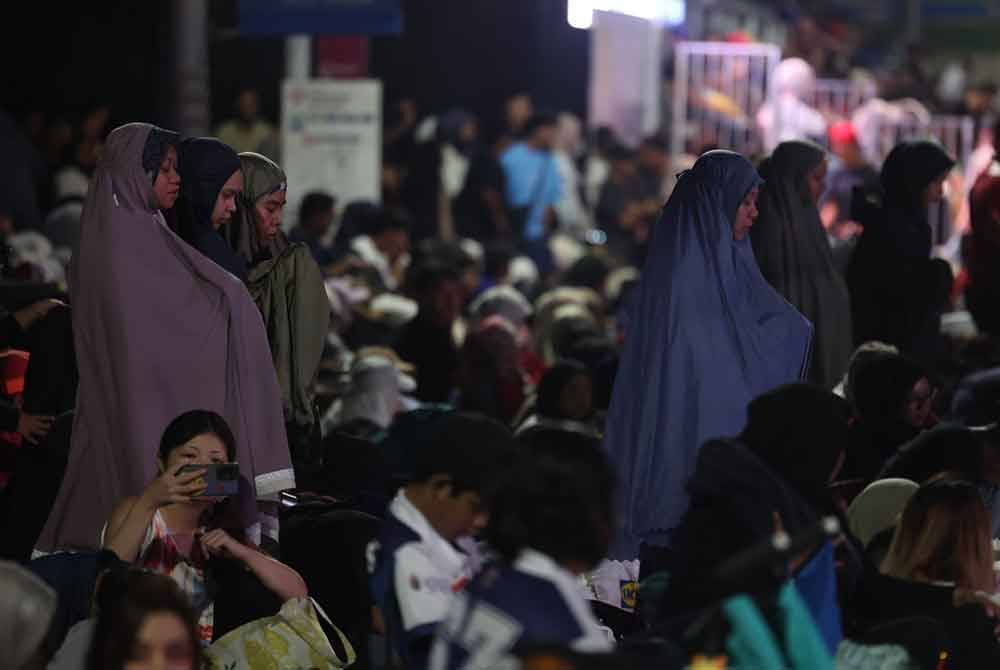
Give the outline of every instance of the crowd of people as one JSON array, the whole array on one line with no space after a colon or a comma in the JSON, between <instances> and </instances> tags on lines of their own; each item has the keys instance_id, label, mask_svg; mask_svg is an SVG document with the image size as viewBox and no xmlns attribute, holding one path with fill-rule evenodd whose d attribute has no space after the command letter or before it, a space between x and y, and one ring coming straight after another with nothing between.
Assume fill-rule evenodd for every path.
<instances>
[{"instance_id":1,"label":"crowd of people","mask_svg":"<svg viewBox=\"0 0 1000 670\"><path fill-rule=\"evenodd\" d=\"M536 111L528 95L511 96L494 130L461 109L421 120L410 100L392 104L386 116L382 202L340 202L332 191L305 193L293 222L285 220L288 184L269 128L249 93L216 138L190 137L136 122L111 129L105 107L85 117L71 170L43 149L63 136L57 125L25 136L3 119L11 158L39 168L30 179L4 184L0 207L9 259L0 282L3 482L0 498L0 636L12 667L99 670L307 667L497 668L501 667L984 668L1000 661L993 538L1000 537L1000 303L997 277L1000 167L990 162L971 189L963 268L933 258L928 209L941 199L956 160L933 141L903 141L878 169L865 162L850 122L829 127L829 148L783 135L765 158L712 149L675 177L661 136L628 148L607 128L585 137L577 118ZM941 326L946 315L968 307L980 334L960 339Z\"/></svg>"}]
</instances>

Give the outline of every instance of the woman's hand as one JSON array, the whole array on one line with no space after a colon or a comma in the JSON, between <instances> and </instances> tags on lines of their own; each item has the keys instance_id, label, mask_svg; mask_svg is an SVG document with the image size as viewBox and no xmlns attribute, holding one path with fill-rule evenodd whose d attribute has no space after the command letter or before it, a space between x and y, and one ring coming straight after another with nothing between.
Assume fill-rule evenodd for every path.
<instances>
[{"instance_id":1,"label":"woman's hand","mask_svg":"<svg viewBox=\"0 0 1000 670\"><path fill-rule=\"evenodd\" d=\"M199 469L181 474L174 472L166 471L146 487L142 497L154 509L175 503L183 503L190 502L192 498L205 490L206 486L203 478L204 470L200 468Z\"/></svg>"},{"instance_id":2,"label":"woman's hand","mask_svg":"<svg viewBox=\"0 0 1000 670\"><path fill-rule=\"evenodd\" d=\"M1000 602L996 597L981 591L974 591L960 588L956 588L953 593L953 603L955 607L960 607L968 605L976 605L981 606L988 617L994 620L994 633L1000 639Z\"/></svg>"},{"instance_id":3,"label":"woman's hand","mask_svg":"<svg viewBox=\"0 0 1000 670\"><path fill-rule=\"evenodd\" d=\"M230 558L238 560L245 560L247 553L253 550L239 542L222 529L215 529L201 536L200 540L203 548L211 556L216 556L224 558Z\"/></svg>"},{"instance_id":4,"label":"woman's hand","mask_svg":"<svg viewBox=\"0 0 1000 670\"><path fill-rule=\"evenodd\" d=\"M43 318L53 309L60 306L65 306L65 303L54 299L49 299L34 303L14 313L14 316L22 330L27 330L39 320Z\"/></svg>"},{"instance_id":5,"label":"woman's hand","mask_svg":"<svg viewBox=\"0 0 1000 670\"><path fill-rule=\"evenodd\" d=\"M28 443L34 445L47 436L51 429L55 418L49 416L33 415L21 412L18 421L17 432L22 435Z\"/></svg>"}]
</instances>

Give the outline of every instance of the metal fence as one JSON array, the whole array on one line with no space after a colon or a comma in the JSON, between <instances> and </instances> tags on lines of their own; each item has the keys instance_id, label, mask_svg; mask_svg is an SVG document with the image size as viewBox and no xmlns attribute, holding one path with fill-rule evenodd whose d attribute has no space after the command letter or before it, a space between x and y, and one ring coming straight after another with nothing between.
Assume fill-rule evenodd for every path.
<instances>
[{"instance_id":1,"label":"metal fence","mask_svg":"<svg viewBox=\"0 0 1000 670\"><path fill-rule=\"evenodd\" d=\"M855 110L877 95L877 87L874 81L862 80L827 79L817 79L814 94L811 101L812 106L831 117L849 119Z\"/></svg>"},{"instance_id":2,"label":"metal fence","mask_svg":"<svg viewBox=\"0 0 1000 670\"><path fill-rule=\"evenodd\" d=\"M681 42L676 45L671 136L672 155L677 158L684 154L697 155L703 147L710 146L729 149L748 155L760 151L761 142L754 118L759 107L766 100L769 77L781 58L779 46L767 44L735 44L708 42Z\"/></svg>"}]
</instances>

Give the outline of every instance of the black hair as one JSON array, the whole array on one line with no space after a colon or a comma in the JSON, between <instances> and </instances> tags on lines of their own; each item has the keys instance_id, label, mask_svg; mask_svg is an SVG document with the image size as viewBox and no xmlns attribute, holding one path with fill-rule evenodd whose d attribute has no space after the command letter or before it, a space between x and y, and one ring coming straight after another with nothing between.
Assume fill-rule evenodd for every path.
<instances>
[{"instance_id":1,"label":"black hair","mask_svg":"<svg viewBox=\"0 0 1000 670\"><path fill-rule=\"evenodd\" d=\"M594 144L599 153L605 153L614 146L620 143L614 129L609 126L599 126L594 133Z\"/></svg>"},{"instance_id":2,"label":"black hair","mask_svg":"<svg viewBox=\"0 0 1000 670\"><path fill-rule=\"evenodd\" d=\"M419 452L413 455L412 482L426 482L436 475L446 475L451 479L452 495L456 496L465 491L472 491L486 498L493 489L493 480L511 462L516 449L516 444L509 430L499 422L482 415L463 412L450 412L436 419L433 426L433 435Z\"/></svg>"},{"instance_id":3,"label":"black hair","mask_svg":"<svg viewBox=\"0 0 1000 670\"><path fill-rule=\"evenodd\" d=\"M459 243L429 238L420 242L415 251L415 259L419 262L436 262L450 266L460 273L477 266L474 258L465 251Z\"/></svg>"},{"instance_id":4,"label":"black hair","mask_svg":"<svg viewBox=\"0 0 1000 670\"><path fill-rule=\"evenodd\" d=\"M921 484L944 472L955 473L971 481L982 481L985 477L985 442L982 435L957 425L941 425L924 432L908 443L901 446L893 457L889 460L880 474L880 478L896 477L909 479Z\"/></svg>"},{"instance_id":5,"label":"black hair","mask_svg":"<svg viewBox=\"0 0 1000 670\"><path fill-rule=\"evenodd\" d=\"M613 162L618 161L628 161L635 160L636 156L636 152L630 148L622 144L616 144L609 148L606 155L608 160Z\"/></svg>"},{"instance_id":6,"label":"black hair","mask_svg":"<svg viewBox=\"0 0 1000 670\"><path fill-rule=\"evenodd\" d=\"M161 439L158 455L165 464L171 452L198 436L209 434L218 437L224 444L229 462L237 461L236 441L231 429L223 417L214 412L206 410L192 410L178 416L166 428Z\"/></svg>"},{"instance_id":7,"label":"black hair","mask_svg":"<svg viewBox=\"0 0 1000 670\"><path fill-rule=\"evenodd\" d=\"M600 294L604 293L606 281L611 271L610 263L605 259L595 254L586 254L570 266L563 275L562 284L565 286L589 288Z\"/></svg>"},{"instance_id":8,"label":"black hair","mask_svg":"<svg viewBox=\"0 0 1000 670\"><path fill-rule=\"evenodd\" d=\"M326 212L332 209L335 205L336 201L334 197L324 192L314 191L306 194L301 202L299 212L299 218L300 222L306 222L315 216Z\"/></svg>"},{"instance_id":9,"label":"black hair","mask_svg":"<svg viewBox=\"0 0 1000 670\"><path fill-rule=\"evenodd\" d=\"M594 325L593 321L581 315L560 318L552 324L550 339L554 353L560 358L572 358L572 353L576 345L582 340L600 336L599 329Z\"/></svg>"},{"instance_id":10,"label":"black hair","mask_svg":"<svg viewBox=\"0 0 1000 670\"><path fill-rule=\"evenodd\" d=\"M524 137L529 137L541 128L550 127L555 127L557 124L557 116L548 112L537 112L529 119L524 128L523 133Z\"/></svg>"},{"instance_id":11,"label":"black hair","mask_svg":"<svg viewBox=\"0 0 1000 670\"><path fill-rule=\"evenodd\" d=\"M503 478L492 498L490 519L484 535L490 546L508 561L515 559L521 549L532 548L562 563L572 561L594 566L606 555L614 525L614 499L615 477L597 438L567 431L545 431L545 439L532 439L520 456L518 462Z\"/></svg>"},{"instance_id":12,"label":"black hair","mask_svg":"<svg viewBox=\"0 0 1000 670\"><path fill-rule=\"evenodd\" d=\"M484 252L484 274L494 279L501 279L507 276L509 273L510 264L514 257L514 250L510 245L502 243L494 243L486 245Z\"/></svg>"},{"instance_id":13,"label":"black hair","mask_svg":"<svg viewBox=\"0 0 1000 670\"><path fill-rule=\"evenodd\" d=\"M176 133L153 126L150 131L143 149L142 162L143 170L153 184L169 149L172 145L176 149L181 137Z\"/></svg>"},{"instance_id":14,"label":"black hair","mask_svg":"<svg viewBox=\"0 0 1000 670\"><path fill-rule=\"evenodd\" d=\"M454 267L434 259L412 266L407 275L407 286L410 293L418 298L425 296L436 290L442 284L449 281L459 281L459 274Z\"/></svg>"},{"instance_id":15,"label":"black hair","mask_svg":"<svg viewBox=\"0 0 1000 670\"><path fill-rule=\"evenodd\" d=\"M391 208L379 208L376 214L364 220L361 230L362 234L374 237L389 231L400 231L409 232L411 225L409 218L405 213Z\"/></svg>"},{"instance_id":16,"label":"black hair","mask_svg":"<svg viewBox=\"0 0 1000 670\"><path fill-rule=\"evenodd\" d=\"M661 135L651 135L644 139L641 146L647 148L662 152L668 152L669 149L666 141Z\"/></svg>"},{"instance_id":17,"label":"black hair","mask_svg":"<svg viewBox=\"0 0 1000 670\"><path fill-rule=\"evenodd\" d=\"M107 572L103 577L97 597L99 613L92 644L87 659L87 670L121 670L130 657L137 637L147 617L157 613L172 613L182 620L192 644L193 667L201 668L201 647L197 629L195 614L187 598L172 579L168 577L133 568L119 572Z\"/></svg>"},{"instance_id":18,"label":"black hair","mask_svg":"<svg viewBox=\"0 0 1000 670\"><path fill-rule=\"evenodd\" d=\"M549 418L556 419L569 418L564 416L561 405L562 393L573 380L581 376L588 378L592 384L593 380L590 370L583 363L569 359L556 361L542 377L538 387L536 408L539 415Z\"/></svg>"}]
</instances>

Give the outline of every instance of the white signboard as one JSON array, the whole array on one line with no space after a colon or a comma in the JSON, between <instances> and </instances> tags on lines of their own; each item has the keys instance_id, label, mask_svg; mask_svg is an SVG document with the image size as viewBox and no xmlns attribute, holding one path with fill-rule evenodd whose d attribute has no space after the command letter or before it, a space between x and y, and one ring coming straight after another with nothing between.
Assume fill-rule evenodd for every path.
<instances>
[{"instance_id":1,"label":"white signboard","mask_svg":"<svg viewBox=\"0 0 1000 670\"><path fill-rule=\"evenodd\" d=\"M310 80L288 80L283 83L282 124L282 164L288 179L288 215L284 218L288 226L294 225L302 196L311 191L325 191L337 199L339 209L356 200L380 201L382 126L381 83L374 80L348 80L314 79Z\"/></svg>"},{"instance_id":2,"label":"white signboard","mask_svg":"<svg viewBox=\"0 0 1000 670\"><path fill-rule=\"evenodd\" d=\"M625 143L635 146L646 136L658 130L660 121L661 89L660 47L662 27L650 20L612 12L593 12L593 26L591 30L591 61L589 123L591 127L610 126Z\"/></svg>"}]
</instances>

